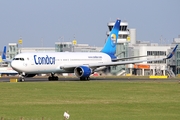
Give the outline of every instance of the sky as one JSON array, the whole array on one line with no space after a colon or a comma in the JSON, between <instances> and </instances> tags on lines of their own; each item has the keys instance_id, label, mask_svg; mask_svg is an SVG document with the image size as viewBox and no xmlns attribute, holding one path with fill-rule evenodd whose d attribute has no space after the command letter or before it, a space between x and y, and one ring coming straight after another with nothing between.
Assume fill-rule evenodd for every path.
<instances>
[{"instance_id":1,"label":"sky","mask_svg":"<svg viewBox=\"0 0 180 120\"><path fill-rule=\"evenodd\" d=\"M0 47L2 50L4 45L8 46L8 43L17 43L21 36L23 43L22 47L54 47L56 42L70 42L75 39L80 44L88 44L92 46L97 46L101 47L104 45L106 37L106 33L108 30L107 23L111 21L116 21L117 18L128 22L128 28L135 28L137 35L136 34L137 40L145 41L149 41L159 43L161 38L165 40L165 42L170 43L180 34L180 0L0 0Z\"/></svg>"}]
</instances>

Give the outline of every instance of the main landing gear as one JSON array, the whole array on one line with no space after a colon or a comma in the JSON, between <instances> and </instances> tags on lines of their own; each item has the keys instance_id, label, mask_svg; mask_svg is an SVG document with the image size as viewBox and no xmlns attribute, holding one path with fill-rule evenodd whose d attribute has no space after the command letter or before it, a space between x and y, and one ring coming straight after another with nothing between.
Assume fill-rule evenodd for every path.
<instances>
[{"instance_id":1,"label":"main landing gear","mask_svg":"<svg viewBox=\"0 0 180 120\"><path fill-rule=\"evenodd\" d=\"M48 78L49 81L58 80L58 76L54 76L55 73L51 73L51 77L50 75Z\"/></svg>"},{"instance_id":2,"label":"main landing gear","mask_svg":"<svg viewBox=\"0 0 180 120\"><path fill-rule=\"evenodd\" d=\"M88 82L89 78L90 77L80 77L80 80L82 81L85 80L83 81L87 80Z\"/></svg>"}]
</instances>

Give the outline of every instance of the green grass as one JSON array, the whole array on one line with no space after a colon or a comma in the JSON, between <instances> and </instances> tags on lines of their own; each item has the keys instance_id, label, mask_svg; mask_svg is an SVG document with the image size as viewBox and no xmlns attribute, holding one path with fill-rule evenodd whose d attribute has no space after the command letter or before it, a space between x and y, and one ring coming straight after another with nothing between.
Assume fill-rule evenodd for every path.
<instances>
[{"instance_id":1,"label":"green grass","mask_svg":"<svg viewBox=\"0 0 180 120\"><path fill-rule=\"evenodd\" d=\"M70 115L70 120L175 120L180 119L180 84L177 82L143 82L145 81L137 82L129 82L107 81L100 81L96 82L92 81L82 81L84 82L76 81L65 81L61 82L34 82L14 83L0 82L0 117L4 117L4 120L19 120L22 116L24 120L42 120L42 116L46 120L63 120L63 113L68 110Z\"/></svg>"}]
</instances>

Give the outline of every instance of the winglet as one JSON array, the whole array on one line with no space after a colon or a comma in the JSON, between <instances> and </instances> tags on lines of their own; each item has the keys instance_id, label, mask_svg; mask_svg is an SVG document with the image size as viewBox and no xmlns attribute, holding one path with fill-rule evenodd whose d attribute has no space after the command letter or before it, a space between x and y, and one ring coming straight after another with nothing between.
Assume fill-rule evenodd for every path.
<instances>
[{"instance_id":1,"label":"winglet","mask_svg":"<svg viewBox=\"0 0 180 120\"><path fill-rule=\"evenodd\" d=\"M168 55L166 59L168 59L173 58L171 57L175 54L176 48L177 50L178 45L176 45L172 52Z\"/></svg>"},{"instance_id":2,"label":"winglet","mask_svg":"<svg viewBox=\"0 0 180 120\"><path fill-rule=\"evenodd\" d=\"M2 55L2 59L5 60L6 60L6 47L5 45L3 51Z\"/></svg>"}]
</instances>

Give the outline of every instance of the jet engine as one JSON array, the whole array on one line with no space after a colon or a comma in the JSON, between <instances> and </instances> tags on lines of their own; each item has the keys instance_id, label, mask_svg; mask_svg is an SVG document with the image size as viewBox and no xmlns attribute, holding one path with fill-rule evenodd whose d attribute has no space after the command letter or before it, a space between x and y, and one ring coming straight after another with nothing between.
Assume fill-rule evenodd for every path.
<instances>
[{"instance_id":1,"label":"jet engine","mask_svg":"<svg viewBox=\"0 0 180 120\"><path fill-rule=\"evenodd\" d=\"M75 75L80 78L88 78L92 73L92 71L89 67L85 66L78 66L80 67L76 67L74 70Z\"/></svg>"}]
</instances>

